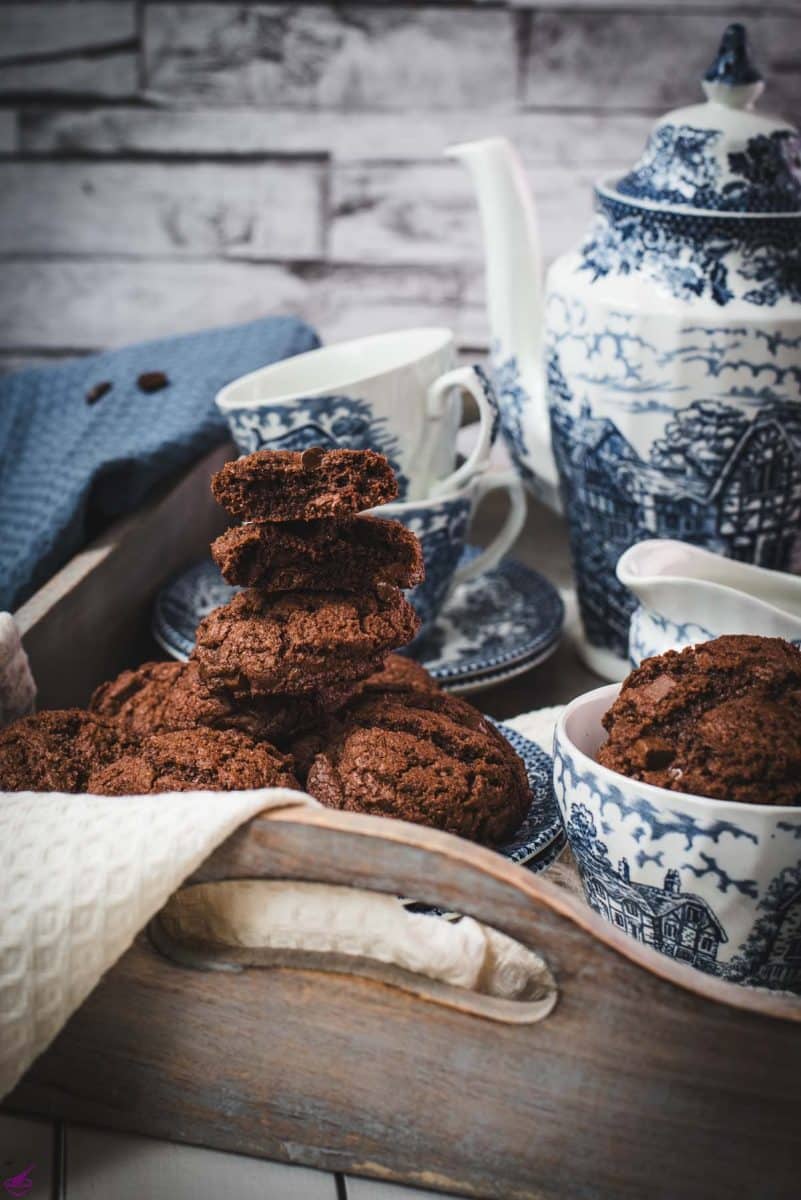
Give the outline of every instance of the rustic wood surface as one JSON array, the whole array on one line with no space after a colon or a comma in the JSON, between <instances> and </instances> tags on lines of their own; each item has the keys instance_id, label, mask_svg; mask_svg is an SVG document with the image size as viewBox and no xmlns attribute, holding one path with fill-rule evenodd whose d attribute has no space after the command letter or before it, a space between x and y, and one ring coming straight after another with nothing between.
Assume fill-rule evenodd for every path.
<instances>
[{"instance_id":1,"label":"rustic wood surface","mask_svg":"<svg viewBox=\"0 0 801 1200\"><path fill-rule=\"evenodd\" d=\"M32 1185L31 1200L47 1200L56 1195L57 1167L54 1161L57 1133L53 1123L45 1120L24 1118L0 1112L0 1183L32 1167L29 1176Z\"/></svg>"},{"instance_id":2,"label":"rustic wood surface","mask_svg":"<svg viewBox=\"0 0 801 1200\"><path fill-rule=\"evenodd\" d=\"M464 352L482 352L488 343L478 216L467 174L457 163L442 161L442 149L452 142L504 132L520 147L539 206L546 261L578 241L587 225L591 180L621 172L639 156L652 120L668 108L700 98L699 79L728 20L744 19L769 86L762 107L792 116L801 110L801 8L784 0L732 6L722 0L562 0L540 7L524 2L306 4L84 0L80 4L28 0L0 5L0 341L0 370L121 343L284 311L307 317L327 341L422 322L452 325Z\"/></svg>"},{"instance_id":3,"label":"rustic wood surface","mask_svg":"<svg viewBox=\"0 0 801 1200\"><path fill-rule=\"evenodd\" d=\"M428 1004L436 1004L491 1021L510 1024L531 1024L548 1017L558 998L558 990L548 974L533 987L531 996L509 999L492 996L476 990L443 982L387 962L350 953L281 948L226 946L196 938L176 938L166 931L163 920L158 916L148 925L147 934L154 947L167 958L181 966L202 970L241 970L249 967L303 969L356 976L400 989Z\"/></svg>"},{"instance_id":4,"label":"rustic wood surface","mask_svg":"<svg viewBox=\"0 0 801 1200\"><path fill-rule=\"evenodd\" d=\"M202 1149L71 1126L66 1133L66 1171L64 1200L209 1200L213 1197L230 1197L234 1200L338 1200L334 1175L299 1167L272 1164Z\"/></svg>"},{"instance_id":5,"label":"rustic wood surface","mask_svg":"<svg viewBox=\"0 0 801 1200\"><path fill-rule=\"evenodd\" d=\"M143 934L104 979L8 1101L21 1110L285 1161L505 1200L521 1197L719 1198L766 1195L777 1199L797 1195L798 1076L801 1054L797 1025L717 1003L633 965L620 951L643 962L660 957L617 933L559 889L488 852L432 831L333 812L291 813L259 818L215 853L198 877L263 875L341 880L356 873L357 882L456 905L518 936L545 954L559 982L559 1004L546 1021L530 1026L501 1025L433 1005L369 980L302 970L248 970L234 975L179 968L160 957ZM715 997L744 990L695 976L691 984ZM660 970L690 984L693 972L662 959Z\"/></svg>"}]
</instances>

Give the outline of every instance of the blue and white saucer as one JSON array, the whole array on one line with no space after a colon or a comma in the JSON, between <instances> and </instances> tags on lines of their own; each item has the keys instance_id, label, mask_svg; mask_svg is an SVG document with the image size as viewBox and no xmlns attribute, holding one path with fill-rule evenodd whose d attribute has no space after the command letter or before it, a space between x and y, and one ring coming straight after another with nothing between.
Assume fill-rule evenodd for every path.
<instances>
[{"instance_id":1,"label":"blue and white saucer","mask_svg":"<svg viewBox=\"0 0 801 1200\"><path fill-rule=\"evenodd\" d=\"M434 624L415 642L412 653L447 690L460 693L475 692L530 669L553 653L560 639L565 610L558 591L543 576L513 559L507 559L492 570L457 587ZM162 589L155 603L152 626L153 637L173 658L186 659L193 649L196 626L212 609L227 602L237 589L227 584L210 558L192 566ZM473 547L466 549L468 556L477 553Z\"/></svg>"},{"instance_id":2,"label":"blue and white saucer","mask_svg":"<svg viewBox=\"0 0 801 1200\"><path fill-rule=\"evenodd\" d=\"M553 759L537 745L503 722L492 722L520 756L525 766L532 793L530 808L520 828L509 842L498 848L498 852L516 864L538 871L553 860L550 853L558 841L563 848L565 840L564 830L553 787ZM544 865L540 865L540 859L545 859Z\"/></svg>"}]
</instances>

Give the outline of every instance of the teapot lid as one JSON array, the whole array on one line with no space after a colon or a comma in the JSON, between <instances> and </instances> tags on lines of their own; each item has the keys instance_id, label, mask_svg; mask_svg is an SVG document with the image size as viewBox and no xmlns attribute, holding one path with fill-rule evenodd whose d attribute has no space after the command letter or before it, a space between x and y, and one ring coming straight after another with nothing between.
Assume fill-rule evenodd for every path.
<instances>
[{"instance_id":1,"label":"teapot lid","mask_svg":"<svg viewBox=\"0 0 801 1200\"><path fill-rule=\"evenodd\" d=\"M725 31L719 49L702 82L707 101L668 113L655 124L643 155L634 168L612 186L618 195L667 206L754 214L801 212L801 133L785 121L752 111L765 86L751 59L744 25L731 23Z\"/></svg>"}]
</instances>

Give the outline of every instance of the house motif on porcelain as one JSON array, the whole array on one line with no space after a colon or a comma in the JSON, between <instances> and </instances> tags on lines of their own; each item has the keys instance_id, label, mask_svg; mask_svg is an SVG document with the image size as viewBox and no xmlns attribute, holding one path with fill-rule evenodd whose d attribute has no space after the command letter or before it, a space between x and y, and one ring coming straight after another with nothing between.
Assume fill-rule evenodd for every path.
<instances>
[{"instance_id":1,"label":"house motif on porcelain","mask_svg":"<svg viewBox=\"0 0 801 1200\"><path fill-rule=\"evenodd\" d=\"M801 407L778 400L759 409L750 419L741 411L716 400L696 401L675 413L660 438L651 444L649 460L643 460L610 417L597 417L586 400L576 416L571 415L567 390L554 355L549 372L551 390L562 382L562 402L552 408L553 447L561 474L582 606L590 638L596 625L600 645L612 628L624 650L633 603L630 595L613 574L618 557L634 542L653 537L676 538L700 545L732 558L779 570L801 570Z\"/></svg>"},{"instance_id":2,"label":"house motif on porcelain","mask_svg":"<svg viewBox=\"0 0 801 1200\"><path fill-rule=\"evenodd\" d=\"M622 857L616 872L610 863L605 845L597 839L594 820L584 805L575 805L567 829L572 850L581 861L583 882L588 902L595 911L629 935L671 957L711 974L721 973L717 958L720 946L728 940L726 933L706 900L694 893L682 891L679 872L672 868L665 873L663 888L632 881L628 861Z\"/></svg>"}]
</instances>

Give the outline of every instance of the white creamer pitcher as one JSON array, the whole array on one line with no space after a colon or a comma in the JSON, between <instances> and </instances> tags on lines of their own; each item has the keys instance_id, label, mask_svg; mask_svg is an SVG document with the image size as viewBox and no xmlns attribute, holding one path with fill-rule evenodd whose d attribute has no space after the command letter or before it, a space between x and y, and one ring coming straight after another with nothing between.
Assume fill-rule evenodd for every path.
<instances>
[{"instance_id":1,"label":"white creamer pitcher","mask_svg":"<svg viewBox=\"0 0 801 1200\"><path fill-rule=\"evenodd\" d=\"M783 638L801 645L801 577L732 560L682 541L651 539L635 544L620 557L617 568L618 579L639 601L630 624L629 653L633 667L650 656L728 634L751 634Z\"/></svg>"}]
</instances>

